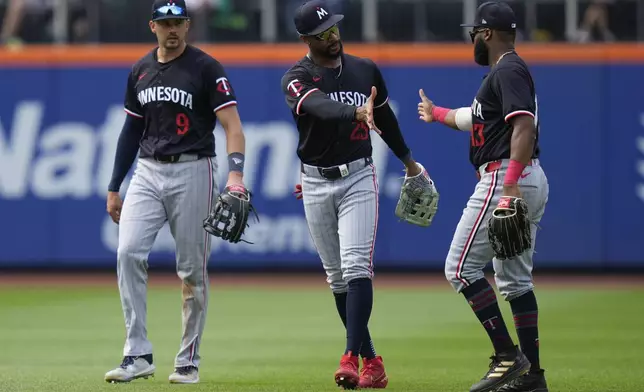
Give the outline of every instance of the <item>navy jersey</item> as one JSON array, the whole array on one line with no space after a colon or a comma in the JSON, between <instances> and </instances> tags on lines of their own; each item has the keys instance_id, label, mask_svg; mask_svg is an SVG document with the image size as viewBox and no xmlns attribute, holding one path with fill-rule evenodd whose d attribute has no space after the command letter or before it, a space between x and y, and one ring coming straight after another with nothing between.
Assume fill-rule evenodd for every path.
<instances>
[{"instance_id":1,"label":"navy jersey","mask_svg":"<svg viewBox=\"0 0 644 392\"><path fill-rule=\"evenodd\" d=\"M214 58L195 47L188 45L183 53L175 59L167 63L158 63L156 47L134 65L129 75L125 97L125 111L130 115L145 119L145 128L140 143L140 157L148 157L189 153L210 156L215 156L215 143L213 131L216 125L216 111L237 104L233 90L222 65Z\"/></svg>"},{"instance_id":2,"label":"navy jersey","mask_svg":"<svg viewBox=\"0 0 644 392\"><path fill-rule=\"evenodd\" d=\"M537 98L534 83L528 68L524 61L515 53L511 52L501 58L484 79L471 106L473 127L470 142L470 161L477 168L484 163L497 160L510 158L510 153L512 130L509 120L516 115L528 115L534 117L536 132L536 138L532 158L539 158L539 131Z\"/></svg>"},{"instance_id":3,"label":"navy jersey","mask_svg":"<svg viewBox=\"0 0 644 392\"><path fill-rule=\"evenodd\" d=\"M322 167L336 166L355 160L371 156L372 149L370 132L366 124L355 121L355 109L365 104L371 93L371 86L377 87L377 95L374 105L375 109L384 106L388 100L388 91L379 69L373 61L343 53L341 66L335 69L318 66L307 55L286 72L281 81L281 86L288 106L296 123L299 135L297 154L302 162L310 165ZM338 102L346 105L337 105Z\"/></svg>"}]
</instances>

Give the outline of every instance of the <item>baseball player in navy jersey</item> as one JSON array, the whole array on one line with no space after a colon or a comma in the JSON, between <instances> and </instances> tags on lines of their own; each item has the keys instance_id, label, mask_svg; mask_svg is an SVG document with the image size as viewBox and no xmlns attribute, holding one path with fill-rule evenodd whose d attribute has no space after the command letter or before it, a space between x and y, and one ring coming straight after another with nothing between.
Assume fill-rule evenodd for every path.
<instances>
[{"instance_id":1,"label":"baseball player in navy jersey","mask_svg":"<svg viewBox=\"0 0 644 392\"><path fill-rule=\"evenodd\" d=\"M126 334L122 365L104 375L107 382L125 382L154 375L153 347L147 336L146 306L148 254L159 231L167 221L176 244L176 269L182 283L182 334L173 372L168 379L173 383L195 383L199 382L200 346L205 324L208 305L208 282L207 266L211 250L210 235L203 229L203 221L211 210L217 194L214 128L218 120L226 134L229 168L228 185L242 186L245 141L232 87L221 64L206 53L186 43L185 39L190 23L184 0L156 0L153 5L150 26L159 44L133 66L127 80L125 99L126 120L118 142L112 179L108 187L107 211L119 228L117 259L118 283L125 320ZM139 151L139 158L123 204L119 195L120 187Z\"/></svg>"},{"instance_id":2,"label":"baseball player in navy jersey","mask_svg":"<svg viewBox=\"0 0 644 392\"><path fill-rule=\"evenodd\" d=\"M295 12L295 26L302 40L308 46L309 52L285 73L281 81L282 90L299 132L298 156L301 161L301 183L296 186L297 197L302 199L310 233L327 275L327 280L334 295L338 313L346 329L346 347L334 377L337 384L347 389L360 388L385 388L388 380L381 356L377 356L368 328L373 302L373 258L378 219L378 181L373 163L370 129L378 132L394 153L404 163L408 177L425 173L422 166L414 161L401 133L396 117L388 104L387 88L379 69L373 61L344 53L338 26L344 15L333 13L324 1L308 1ZM363 366L359 373L359 356L363 357Z\"/></svg>"},{"instance_id":3,"label":"baseball player in navy jersey","mask_svg":"<svg viewBox=\"0 0 644 392\"><path fill-rule=\"evenodd\" d=\"M539 161L539 128L537 98L534 83L527 65L514 50L516 19L511 7L502 2L486 2L478 8L475 23L463 26L472 27L471 35L476 64L491 67L480 87L470 108L448 109L435 106L420 89L421 101L418 106L420 118L427 122L437 121L455 129L470 133L470 160L476 170L479 180L456 229L446 261L445 274L456 291L463 294L489 336L494 348L490 369L480 381L472 386L472 392L498 391L503 392L546 392L548 388L539 362L538 311L532 276L533 256L537 225L543 216L548 197L549 187L547 178ZM496 257L488 237L488 221L494 209L512 198L522 198L528 206L531 246L517 256L503 260ZM495 293L484 276L483 268L492 260L499 293L510 303L521 350L514 344L501 314Z\"/></svg>"}]
</instances>

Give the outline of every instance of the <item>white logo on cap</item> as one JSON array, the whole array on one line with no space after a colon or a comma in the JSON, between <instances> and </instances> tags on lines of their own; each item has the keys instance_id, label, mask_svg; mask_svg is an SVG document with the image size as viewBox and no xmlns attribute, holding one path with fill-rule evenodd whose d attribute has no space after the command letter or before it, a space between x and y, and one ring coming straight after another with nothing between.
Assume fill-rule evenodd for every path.
<instances>
[{"instance_id":1,"label":"white logo on cap","mask_svg":"<svg viewBox=\"0 0 644 392\"><path fill-rule=\"evenodd\" d=\"M481 23L483 24L487 24L487 21L484 19L483 18Z\"/></svg>"},{"instance_id":2,"label":"white logo on cap","mask_svg":"<svg viewBox=\"0 0 644 392\"><path fill-rule=\"evenodd\" d=\"M316 13L317 11L317 15L321 21L323 18L323 17L328 15L328 12L324 9L320 7L318 7Z\"/></svg>"}]
</instances>

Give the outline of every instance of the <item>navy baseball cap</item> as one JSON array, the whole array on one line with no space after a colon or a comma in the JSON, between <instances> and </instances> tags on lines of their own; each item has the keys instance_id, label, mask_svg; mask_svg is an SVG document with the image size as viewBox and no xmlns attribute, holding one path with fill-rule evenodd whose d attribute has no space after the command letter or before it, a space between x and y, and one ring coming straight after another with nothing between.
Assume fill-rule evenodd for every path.
<instances>
[{"instance_id":1,"label":"navy baseball cap","mask_svg":"<svg viewBox=\"0 0 644 392\"><path fill-rule=\"evenodd\" d=\"M166 19L189 19L188 11L184 0L155 0L152 7L152 20L154 21Z\"/></svg>"},{"instance_id":2,"label":"navy baseball cap","mask_svg":"<svg viewBox=\"0 0 644 392\"><path fill-rule=\"evenodd\" d=\"M512 31L516 30L516 18L513 10L507 3L498 1L491 1L481 4L477 9L474 23L466 24L461 24L461 27L486 28L503 31Z\"/></svg>"},{"instance_id":3,"label":"navy baseball cap","mask_svg":"<svg viewBox=\"0 0 644 392\"><path fill-rule=\"evenodd\" d=\"M327 30L339 22L345 17L341 14L334 14L324 0L313 0L307 2L299 7L295 14L294 19L296 29L299 34L306 36L319 34Z\"/></svg>"}]
</instances>

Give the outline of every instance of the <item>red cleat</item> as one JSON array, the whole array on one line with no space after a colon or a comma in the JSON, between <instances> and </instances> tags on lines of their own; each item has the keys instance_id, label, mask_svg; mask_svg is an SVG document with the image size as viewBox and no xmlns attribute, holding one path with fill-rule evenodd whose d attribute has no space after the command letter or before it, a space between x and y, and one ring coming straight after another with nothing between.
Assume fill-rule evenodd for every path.
<instances>
[{"instance_id":1,"label":"red cleat","mask_svg":"<svg viewBox=\"0 0 644 392\"><path fill-rule=\"evenodd\" d=\"M373 359L369 359L363 358L363 367L360 372L359 387L364 388L385 389L388 383L388 379L381 356L378 356Z\"/></svg>"},{"instance_id":2,"label":"red cleat","mask_svg":"<svg viewBox=\"0 0 644 392\"><path fill-rule=\"evenodd\" d=\"M338 369L335 373L335 380L337 385L343 387L343 389L356 389L359 383L359 376L358 372L359 364L357 356L352 356L350 352L344 355L343 355L340 361L340 365Z\"/></svg>"}]
</instances>

